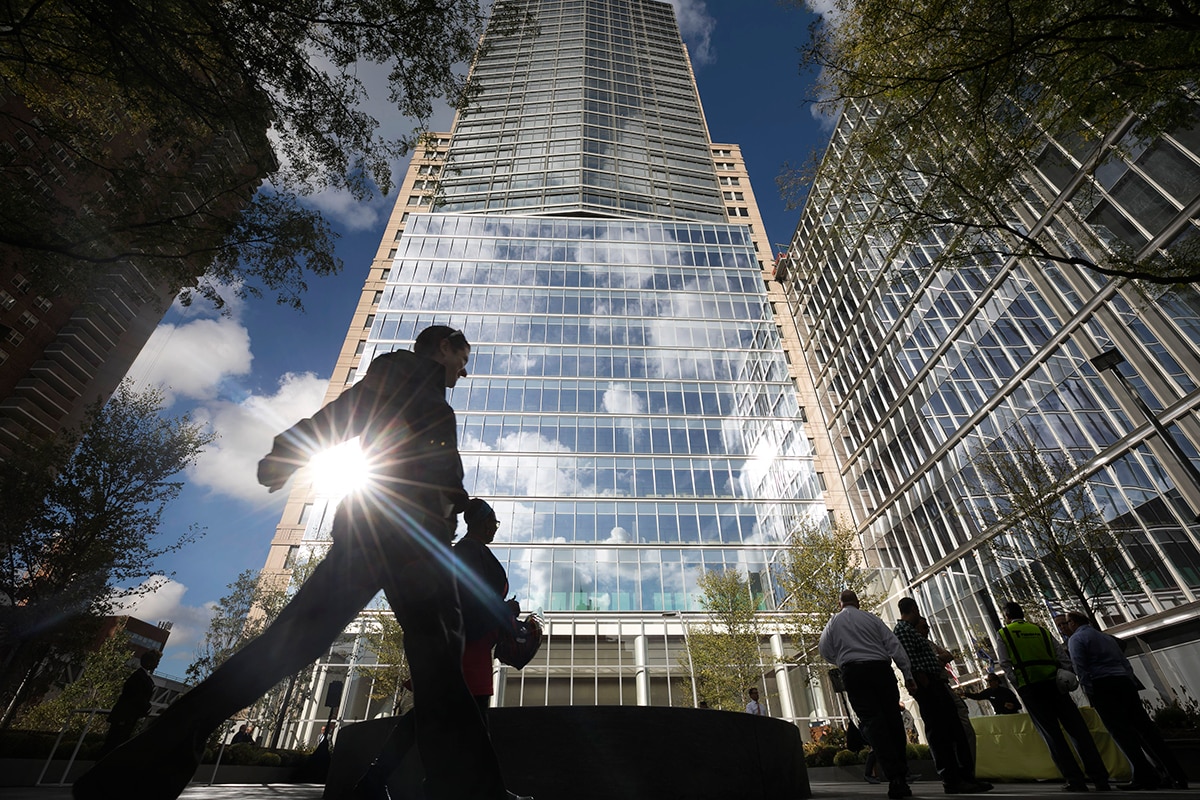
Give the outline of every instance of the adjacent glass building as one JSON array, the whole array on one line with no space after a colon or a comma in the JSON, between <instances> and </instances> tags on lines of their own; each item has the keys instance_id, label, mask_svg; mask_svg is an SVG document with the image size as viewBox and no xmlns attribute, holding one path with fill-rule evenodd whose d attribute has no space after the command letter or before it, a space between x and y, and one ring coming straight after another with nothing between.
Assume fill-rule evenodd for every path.
<instances>
[{"instance_id":1,"label":"adjacent glass building","mask_svg":"<svg viewBox=\"0 0 1200 800\"><path fill-rule=\"evenodd\" d=\"M687 675L688 625L706 615L698 608L697 578L707 569L737 569L768 613L776 600L768 566L800 517L825 515L810 437L804 430L770 297L781 298L761 259L770 250L738 147L710 142L691 68L669 4L646 0L533 0L521 3L537 27L503 36L488 33L489 47L472 67L483 92L450 134L434 134L414 156L334 373L329 398L337 395L380 352L409 347L418 331L435 322L462 328L473 345L469 377L452 390L469 490L493 503L502 524L492 549L507 567L511 594L546 619L546 641L537 659L519 673L496 665L496 704L680 704ZM310 700L295 736L309 741L324 721L324 686L332 679L349 681L338 716L349 722L391 711L392 698L368 698L376 659L355 634L371 621L368 613L308 678ZM273 542L267 572L285 572L294 559L324 546L335 501L297 483ZM763 640L764 693L776 717L808 717L798 678L773 657L784 653L781 637Z\"/></svg>"},{"instance_id":2,"label":"adjacent glass building","mask_svg":"<svg viewBox=\"0 0 1200 800\"><path fill-rule=\"evenodd\" d=\"M1102 626L1131 644L1143 682L1166 696L1200 682L1200 471L1200 295L1192 286L1154 287L1047 260L990 257L943 272L928 267L946 239L936 235L919 243L892 240L861 222L876 212L853 187L870 183L869 167L851 153L855 131L875 120L871 109L849 104L838 124L789 250L788 303L800 325L802 350L868 559L888 578L890 614L899 596L913 595L935 627L934 639L980 656L956 664L961 680L976 680L987 667L985 650L1001 604L1016 590L1041 602L1034 612L1069 608L1063 587L1033 546L993 519L1003 500L981 489L976 459L990 448L1024 442L1070 465L1069 482L1086 485L1087 506L1099 511L1120 542L1121 559L1105 573L1098 562L1075 568L1093 583ZM1058 252L1097 258L1108 246L1125 245L1145 254L1196 237L1200 192L1200 127L1194 124L1154 143L1134 140L1128 123L1114 134L1118 145L1092 174L1083 168L1096 144L1045 142L1020 203L1007 211L1026 230L1045 229ZM1104 352L1120 364L1109 370L1092 364Z\"/></svg>"}]
</instances>

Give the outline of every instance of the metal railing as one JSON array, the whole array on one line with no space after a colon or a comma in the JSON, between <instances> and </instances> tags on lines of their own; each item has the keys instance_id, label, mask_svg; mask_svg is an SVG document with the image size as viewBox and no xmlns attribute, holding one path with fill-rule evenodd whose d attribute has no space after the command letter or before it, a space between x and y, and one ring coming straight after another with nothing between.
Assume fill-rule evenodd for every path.
<instances>
[{"instance_id":1,"label":"metal railing","mask_svg":"<svg viewBox=\"0 0 1200 800\"><path fill-rule=\"evenodd\" d=\"M90 708L92 709L72 709L70 714L87 714L88 717L82 731L57 783L42 783L57 753L59 746L70 727L70 720L63 725L36 781L35 786L64 786L69 785L66 780L82 746L84 739L89 732L97 716L110 714L110 709Z\"/></svg>"}]
</instances>

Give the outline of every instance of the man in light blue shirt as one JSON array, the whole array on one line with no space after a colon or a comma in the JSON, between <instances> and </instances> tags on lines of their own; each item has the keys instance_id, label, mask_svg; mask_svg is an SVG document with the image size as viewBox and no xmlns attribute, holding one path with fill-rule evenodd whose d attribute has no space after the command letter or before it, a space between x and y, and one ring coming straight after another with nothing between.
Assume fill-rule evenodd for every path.
<instances>
[{"instance_id":1,"label":"man in light blue shirt","mask_svg":"<svg viewBox=\"0 0 1200 800\"><path fill-rule=\"evenodd\" d=\"M1157 789L1163 784L1158 766L1167 773L1173 788L1187 789L1187 776L1140 701L1132 667L1115 638L1096 629L1086 615L1073 611L1067 614L1068 650L1081 685L1115 741L1129 760L1133 770L1132 782L1118 787L1124 790Z\"/></svg>"},{"instance_id":2,"label":"man in light blue shirt","mask_svg":"<svg viewBox=\"0 0 1200 800\"><path fill-rule=\"evenodd\" d=\"M1068 651L1076 674L1082 687L1091 699L1094 694L1094 682L1096 678L1133 677L1132 668L1115 639L1092 626L1087 616L1079 612L1071 612L1066 617L1065 629Z\"/></svg>"}]
</instances>

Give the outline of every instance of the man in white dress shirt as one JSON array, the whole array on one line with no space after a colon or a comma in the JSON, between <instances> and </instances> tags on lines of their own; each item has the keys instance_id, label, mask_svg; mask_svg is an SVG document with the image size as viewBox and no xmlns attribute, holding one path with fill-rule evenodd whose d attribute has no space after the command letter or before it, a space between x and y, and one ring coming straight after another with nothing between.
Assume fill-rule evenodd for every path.
<instances>
[{"instance_id":1,"label":"man in white dress shirt","mask_svg":"<svg viewBox=\"0 0 1200 800\"><path fill-rule=\"evenodd\" d=\"M750 686L747 691L750 699L744 710L748 713L759 716L768 716L766 708L760 701L758 687Z\"/></svg>"},{"instance_id":2,"label":"man in white dress shirt","mask_svg":"<svg viewBox=\"0 0 1200 800\"><path fill-rule=\"evenodd\" d=\"M899 690L892 667L892 661L899 668L910 691L915 689L909 659L897 637L880 618L860 610L857 594L848 590L840 595L841 610L830 619L819 640L819 653L840 669L849 700L858 717L865 737L877 753L878 762L889 782L888 797L892 800L900 800L913 794L906 781L906 736L900 713Z\"/></svg>"}]
</instances>

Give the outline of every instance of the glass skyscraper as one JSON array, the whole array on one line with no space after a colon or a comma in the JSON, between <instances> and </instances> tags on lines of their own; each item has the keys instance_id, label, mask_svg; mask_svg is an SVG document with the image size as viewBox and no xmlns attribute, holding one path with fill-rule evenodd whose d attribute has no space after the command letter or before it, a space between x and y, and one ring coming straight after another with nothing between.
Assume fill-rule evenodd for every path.
<instances>
[{"instance_id":1,"label":"glass skyscraper","mask_svg":"<svg viewBox=\"0 0 1200 800\"><path fill-rule=\"evenodd\" d=\"M1200 294L1191 286L1152 286L1045 259L993 256L942 271L928 267L954 229L919 243L891 240L862 221L878 213L854 187L871 183L870 166L855 155L855 131L876 124L877 111L851 102L841 116L789 250L788 300L799 325L806 365L868 559L889 577L889 614L899 596L913 595L934 627L933 638L968 655L954 666L963 681L978 680L987 668L987 642L1001 604L1017 593L1036 603L1033 613L1072 609L1063 580L1043 562L1046 552L995 519L1005 500L985 489L978 467L981 454L1029 444L1049 462L1067 464L1066 484L1087 487L1081 507L1097 510L1120 544L1117 563L1081 558L1072 570L1088 586L1104 629L1127 642L1143 683L1167 698L1200 682L1200 419ZM1086 166L1105 136L1044 143L1007 218L1027 231L1047 230L1049 246L1063 254L1102 258L1107 247L1128 247L1142 255L1197 237L1200 184L1200 128L1193 124L1155 142L1138 141L1130 118L1123 129L1106 133L1117 143L1094 171ZM1106 370L1102 354L1118 364Z\"/></svg>"},{"instance_id":2,"label":"glass skyscraper","mask_svg":"<svg viewBox=\"0 0 1200 800\"><path fill-rule=\"evenodd\" d=\"M336 396L379 353L410 346L417 331L434 322L461 328L473 345L469 377L453 390L468 490L494 505L502 522L493 550L507 569L511 594L546 618L546 641L536 660L519 673L496 665L498 705L589 704L675 705L684 701L689 624L703 617L696 580L706 570L739 570L766 611L777 601L768 566L799 520L827 513L770 301L779 290L761 260L769 249L738 147L710 142L691 68L669 4L644 0L534 0L522 3L537 27L489 38L473 69L483 92L450 134L434 134L415 154L337 366L329 397ZM326 540L334 502L297 483L276 535L266 571L279 571ZM311 676L314 699L331 677L351 680L339 716L353 721L391 710L390 700L367 699L375 659L351 630ZM797 678L771 656L784 654L777 634L764 641L764 694L776 717L806 716ZM310 708L307 737L323 712Z\"/></svg>"}]
</instances>

